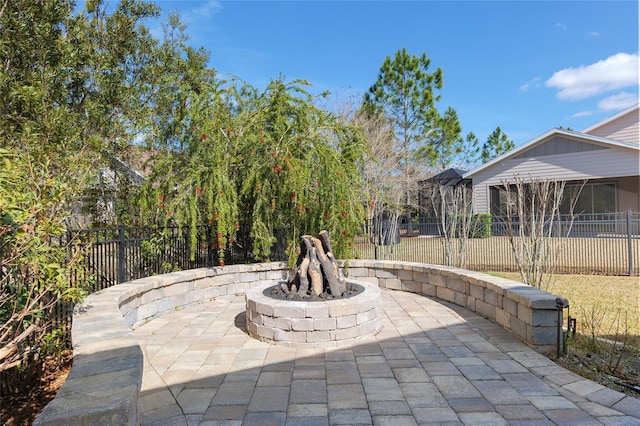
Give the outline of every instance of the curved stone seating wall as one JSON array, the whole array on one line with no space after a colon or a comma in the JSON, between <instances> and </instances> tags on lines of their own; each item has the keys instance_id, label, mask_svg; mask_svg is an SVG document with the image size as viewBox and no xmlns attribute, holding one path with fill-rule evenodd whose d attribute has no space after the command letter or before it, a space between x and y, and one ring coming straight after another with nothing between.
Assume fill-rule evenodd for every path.
<instances>
[{"instance_id":1,"label":"curved stone seating wall","mask_svg":"<svg viewBox=\"0 0 640 426\"><path fill-rule=\"evenodd\" d=\"M72 370L57 395L36 420L35 425L55 425L138 424L137 401L142 379L143 355L131 331L143 323L180 307L207 300L223 295L245 293L248 289L284 278L288 270L286 263L272 263L206 268L173 273L141 279L118 285L90 295L75 308L72 331L74 354ZM432 296L463 306L497 322L537 350L544 351L554 347L557 315L554 296L516 282L470 271L433 265L389 261L351 260L348 271L350 278L373 283L382 288L401 290Z\"/></svg>"},{"instance_id":2,"label":"curved stone seating wall","mask_svg":"<svg viewBox=\"0 0 640 426\"><path fill-rule=\"evenodd\" d=\"M416 293L441 299L469 309L488 319L495 321L537 351L546 352L555 349L557 340L557 326L558 314L556 302L557 296L515 281L477 272L444 266L405 262L365 260L350 260L348 274L350 278L377 284L379 287ZM562 299L564 305L568 307L568 300Z\"/></svg>"},{"instance_id":3,"label":"curved stone seating wall","mask_svg":"<svg viewBox=\"0 0 640 426\"><path fill-rule=\"evenodd\" d=\"M289 269L286 263L270 263L206 268L178 272L136 280L111 287L89 295L74 311L72 333L74 356L71 372L56 396L35 421L35 425L134 425L138 423L137 401L142 379L143 357L141 350L131 331L145 322L181 307L229 294L245 293L249 288L284 278Z\"/></svg>"}]
</instances>

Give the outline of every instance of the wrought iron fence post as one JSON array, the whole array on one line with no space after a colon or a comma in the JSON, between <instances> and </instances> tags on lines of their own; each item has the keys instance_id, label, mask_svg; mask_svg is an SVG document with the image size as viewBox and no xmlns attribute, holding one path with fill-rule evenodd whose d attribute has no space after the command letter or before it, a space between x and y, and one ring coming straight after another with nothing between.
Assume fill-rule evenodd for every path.
<instances>
[{"instance_id":1,"label":"wrought iron fence post","mask_svg":"<svg viewBox=\"0 0 640 426\"><path fill-rule=\"evenodd\" d=\"M117 278L118 284L122 283L126 281L125 254L125 237L124 228L121 224L118 227L117 254Z\"/></svg>"},{"instance_id":2,"label":"wrought iron fence post","mask_svg":"<svg viewBox=\"0 0 640 426\"><path fill-rule=\"evenodd\" d=\"M627 211L626 214L627 239L628 259L628 275L633 277L633 254L632 235L631 224L632 226L631 217L631 211Z\"/></svg>"}]
</instances>

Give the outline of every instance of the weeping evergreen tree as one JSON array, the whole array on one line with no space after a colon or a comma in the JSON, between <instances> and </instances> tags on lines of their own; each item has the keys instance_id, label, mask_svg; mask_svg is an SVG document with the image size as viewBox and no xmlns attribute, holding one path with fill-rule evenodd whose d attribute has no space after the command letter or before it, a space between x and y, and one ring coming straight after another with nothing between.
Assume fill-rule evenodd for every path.
<instances>
[{"instance_id":1,"label":"weeping evergreen tree","mask_svg":"<svg viewBox=\"0 0 640 426\"><path fill-rule=\"evenodd\" d=\"M353 238L362 223L363 213L359 176L356 165L362 154L361 134L358 129L347 125L331 114L314 106L314 96L304 89L309 83L303 80L287 82L281 78L272 80L263 92L239 81L226 82L213 78L199 84L198 89L183 93L169 132L165 130L156 132L167 139L159 141L164 153L156 159L154 172L145 189L145 209L166 223L173 222L190 228L192 257L196 249L196 227L208 224L213 244L219 253L219 260L223 265L225 249L237 242L239 233L248 237L244 243L257 261L281 257L273 250L277 243L282 243L289 259L294 259L300 236L317 232L322 229L329 230L337 257L349 256ZM165 143L168 139L179 141L178 145Z\"/></svg>"}]
</instances>

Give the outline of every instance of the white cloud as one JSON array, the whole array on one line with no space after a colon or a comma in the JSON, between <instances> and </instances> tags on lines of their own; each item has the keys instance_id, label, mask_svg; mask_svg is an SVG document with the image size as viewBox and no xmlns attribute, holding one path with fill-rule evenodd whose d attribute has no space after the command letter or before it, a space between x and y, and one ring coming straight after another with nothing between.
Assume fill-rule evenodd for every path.
<instances>
[{"instance_id":1,"label":"white cloud","mask_svg":"<svg viewBox=\"0 0 640 426\"><path fill-rule=\"evenodd\" d=\"M591 31L587 33L587 36L591 38L596 38L601 36L602 34L601 32L597 31Z\"/></svg>"},{"instance_id":2,"label":"white cloud","mask_svg":"<svg viewBox=\"0 0 640 426\"><path fill-rule=\"evenodd\" d=\"M578 118L582 117L589 116L593 115L595 113L592 111L581 111L583 112L579 112L571 116L571 118Z\"/></svg>"},{"instance_id":3,"label":"white cloud","mask_svg":"<svg viewBox=\"0 0 640 426\"><path fill-rule=\"evenodd\" d=\"M582 99L624 88L638 85L638 54L619 53L593 64L574 68L567 68L556 72L545 83L547 87L558 89L557 97L562 100L575 100Z\"/></svg>"},{"instance_id":4,"label":"white cloud","mask_svg":"<svg viewBox=\"0 0 640 426\"><path fill-rule=\"evenodd\" d=\"M223 7L220 1L216 0L209 0L198 6L190 9L186 9L181 13L181 17L183 21L191 24L201 21L205 18L210 18L210 17L223 11Z\"/></svg>"},{"instance_id":5,"label":"white cloud","mask_svg":"<svg viewBox=\"0 0 640 426\"><path fill-rule=\"evenodd\" d=\"M527 91L531 89L539 88L542 84L542 81L540 77L534 77L534 78L527 82L523 84L519 87L520 91L526 92Z\"/></svg>"},{"instance_id":6,"label":"white cloud","mask_svg":"<svg viewBox=\"0 0 640 426\"><path fill-rule=\"evenodd\" d=\"M638 93L622 92L619 93L600 100L597 105L598 109L594 111L582 111L572 115L572 118L576 118L590 116L598 113L614 111L620 111L638 103L639 99Z\"/></svg>"},{"instance_id":7,"label":"white cloud","mask_svg":"<svg viewBox=\"0 0 640 426\"><path fill-rule=\"evenodd\" d=\"M205 18L221 12L223 9L222 5L219 1L215 0L209 0L203 5L195 9L193 12L202 18L203 17Z\"/></svg>"},{"instance_id":8,"label":"white cloud","mask_svg":"<svg viewBox=\"0 0 640 426\"><path fill-rule=\"evenodd\" d=\"M559 22L555 24L555 28L562 31L567 31L568 28L566 24L562 22Z\"/></svg>"},{"instance_id":9,"label":"white cloud","mask_svg":"<svg viewBox=\"0 0 640 426\"><path fill-rule=\"evenodd\" d=\"M622 92L603 99L598 102L598 108L603 111L622 110L638 103L638 93Z\"/></svg>"}]
</instances>

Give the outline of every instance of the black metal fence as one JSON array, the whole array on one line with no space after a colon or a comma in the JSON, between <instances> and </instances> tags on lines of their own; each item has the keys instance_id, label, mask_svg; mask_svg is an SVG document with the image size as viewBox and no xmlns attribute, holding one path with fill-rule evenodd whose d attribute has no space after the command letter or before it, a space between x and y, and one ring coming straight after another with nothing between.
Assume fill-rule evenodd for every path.
<instances>
[{"instance_id":1,"label":"black metal fence","mask_svg":"<svg viewBox=\"0 0 640 426\"><path fill-rule=\"evenodd\" d=\"M92 281L89 292L97 291L119 283L173 271L215 266L219 264L219 250L216 239L209 227L201 226L196 229L195 240L191 236L191 230L187 228L169 227L165 228L151 227L122 227L90 229L67 231L66 240L72 242L71 249L84 251L83 273ZM247 238L239 234L240 241L236 241L225 250L224 257L226 264L253 262L248 244L243 244Z\"/></svg>"},{"instance_id":2,"label":"black metal fence","mask_svg":"<svg viewBox=\"0 0 640 426\"><path fill-rule=\"evenodd\" d=\"M217 240L208 226L197 227L195 239L191 237L191 229L184 228L124 227L68 231L59 242L68 245L69 250L82 250L84 261L72 279L78 282L90 281L88 292L93 292L127 281L167 272L219 265L219 250ZM556 273L573 273L619 275L640 275L640 212L592 215L579 215L573 219L563 216L554 221L552 233L557 251ZM390 223L366 226L365 233L356 237L357 256L361 258L399 260L436 264L445 264L444 240L439 222L432 218L424 218L417 224L401 223L396 226ZM517 267L508 238L507 225L517 232L518 223L509 225L505 218L493 218L490 237L482 238L471 238L467 240L465 268L481 271L516 271ZM259 262L251 254L251 245L248 235L238 232L237 240L225 252L224 260L228 264ZM53 326L70 329L73 304L60 302L53 312ZM10 392L23 379L18 370L0 373L0 395ZM272 258L281 258L284 254L283 245L279 243Z\"/></svg>"},{"instance_id":3,"label":"black metal fence","mask_svg":"<svg viewBox=\"0 0 640 426\"><path fill-rule=\"evenodd\" d=\"M191 231L187 228L169 227L165 228L151 227L123 227L95 229L71 230L52 243L67 247L71 255L80 253L82 257L79 267L73 271L70 284L74 286L82 285L89 294L117 284L136 279L174 271L219 265L219 250L216 237L212 235L212 228L205 226L196 228L195 240L191 238ZM39 363L25 359L25 363L30 365L29 369L15 368L0 372L0 397L9 394L21 388L23 383L28 383L40 367ZM50 313L47 331L62 330L60 341L69 348L70 345L70 331L72 322L73 302L59 301ZM226 264L256 262L251 253L247 236L238 231L238 239L224 252ZM40 347L30 340L22 343L24 354L30 353L30 348Z\"/></svg>"},{"instance_id":4,"label":"black metal fence","mask_svg":"<svg viewBox=\"0 0 640 426\"><path fill-rule=\"evenodd\" d=\"M624 212L623 213L583 214L572 216L560 215L548 224L557 262L555 272L562 273L617 275L640 275L640 212ZM400 223L396 228L384 224L367 226L368 233L358 237L357 246L360 258L366 258L411 261L434 264L445 264L445 240L440 222L434 218L421 218L418 223ZM491 225L491 235L485 238L469 238L466 245L465 268L481 271L502 271L506 272L518 270L508 236L510 232L517 234L520 228L517 220L508 221L507 218L493 217Z\"/></svg>"}]
</instances>

